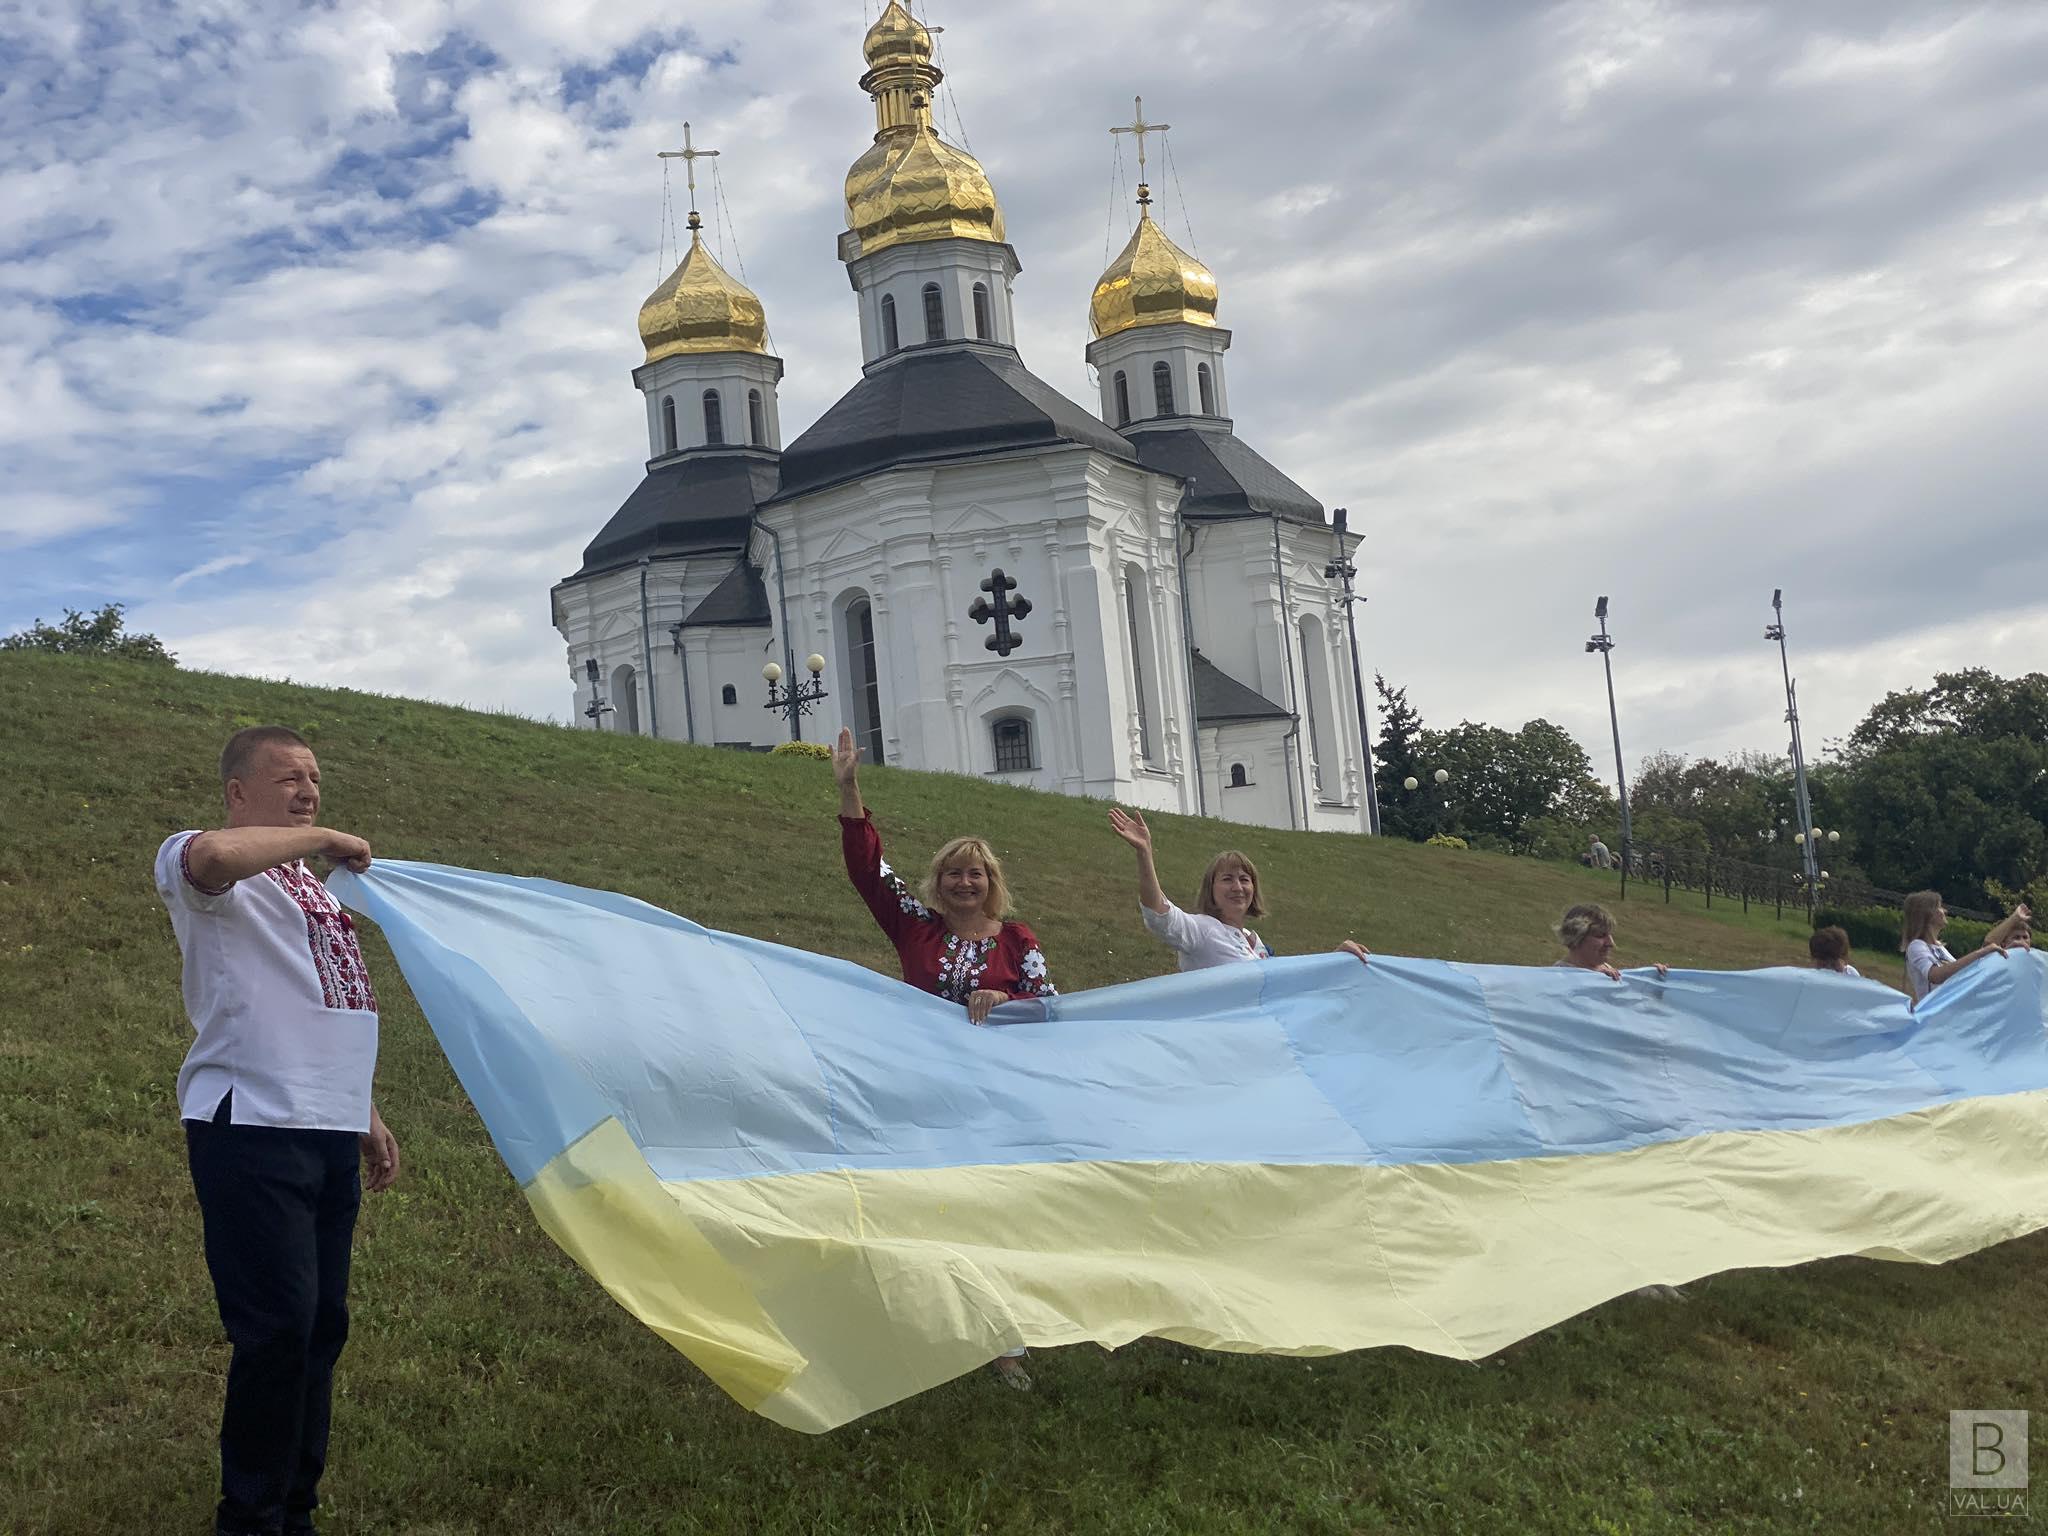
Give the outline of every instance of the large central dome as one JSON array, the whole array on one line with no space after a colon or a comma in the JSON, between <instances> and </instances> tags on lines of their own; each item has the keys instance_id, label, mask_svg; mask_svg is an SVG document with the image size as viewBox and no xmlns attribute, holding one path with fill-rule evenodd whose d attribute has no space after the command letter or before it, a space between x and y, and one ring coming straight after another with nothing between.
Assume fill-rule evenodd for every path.
<instances>
[{"instance_id":1,"label":"large central dome","mask_svg":"<svg viewBox=\"0 0 2048 1536\"><path fill-rule=\"evenodd\" d=\"M697 214L690 214L691 244L682 261L645 301L639 313L639 329L649 364L676 355L728 352L765 353L766 317L759 297L728 274L702 244Z\"/></svg>"},{"instance_id":2,"label":"large central dome","mask_svg":"<svg viewBox=\"0 0 2048 1536\"><path fill-rule=\"evenodd\" d=\"M1005 239L1003 215L985 171L971 154L940 139L931 122L932 92L943 76L931 62L931 33L896 0L891 0L864 40L864 54L870 67L859 83L875 100L878 124L875 142L849 169L844 186L848 223L863 255L901 244L950 238L965 238L1000 243Z\"/></svg>"}]
</instances>

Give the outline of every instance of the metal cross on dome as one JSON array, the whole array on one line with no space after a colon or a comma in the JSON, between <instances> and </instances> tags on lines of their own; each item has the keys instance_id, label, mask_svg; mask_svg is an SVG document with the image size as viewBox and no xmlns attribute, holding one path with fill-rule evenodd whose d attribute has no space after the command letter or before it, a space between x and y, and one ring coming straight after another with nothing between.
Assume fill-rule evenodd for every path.
<instances>
[{"instance_id":1,"label":"metal cross on dome","mask_svg":"<svg viewBox=\"0 0 2048 1536\"><path fill-rule=\"evenodd\" d=\"M1113 126L1108 130L1114 134L1131 134L1136 139L1141 200L1144 200L1144 185L1147 179L1146 170L1146 135L1150 133L1164 133L1170 129L1171 124L1146 122L1143 114L1142 97L1134 97L1135 112L1134 120L1130 124Z\"/></svg>"},{"instance_id":2,"label":"metal cross on dome","mask_svg":"<svg viewBox=\"0 0 2048 1536\"><path fill-rule=\"evenodd\" d=\"M693 145L690 122L684 124L684 148L678 151L659 151L657 157L662 159L679 158L685 160L686 178L689 193L690 213L694 225L697 214L695 203L694 161L699 158L715 158L721 153L714 149L699 149Z\"/></svg>"}]
</instances>

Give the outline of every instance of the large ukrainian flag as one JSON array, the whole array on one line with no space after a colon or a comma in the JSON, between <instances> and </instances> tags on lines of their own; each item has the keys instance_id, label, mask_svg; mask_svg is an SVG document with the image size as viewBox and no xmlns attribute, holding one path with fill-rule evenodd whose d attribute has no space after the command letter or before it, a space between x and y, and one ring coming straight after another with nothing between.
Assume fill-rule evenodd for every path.
<instances>
[{"instance_id":1,"label":"large ukrainian flag","mask_svg":"<svg viewBox=\"0 0 2048 1536\"><path fill-rule=\"evenodd\" d=\"M1810 971L1632 973L1620 984L1586 972L1328 956L1225 967L1075 995L1012 1027L972 1029L960 1009L851 964L709 930L645 903L550 882L380 860L365 877L334 875L337 894L380 924L457 1073L546 1230L617 1299L747 1406L789 1427L820 1432L970 1370L1010 1347L1162 1336L1217 1349L1312 1354L1391 1344L1475 1358L1639 1285L1844 1254L1936 1263L2048 1225L2048 959L2031 953L1971 967L1916 1013L1886 987Z\"/></svg>"}]
</instances>

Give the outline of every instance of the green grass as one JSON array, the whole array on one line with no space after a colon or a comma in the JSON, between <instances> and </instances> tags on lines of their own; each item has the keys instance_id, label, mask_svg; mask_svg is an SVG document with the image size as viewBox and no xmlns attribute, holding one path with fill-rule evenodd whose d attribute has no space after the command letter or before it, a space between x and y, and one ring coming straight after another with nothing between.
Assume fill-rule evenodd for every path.
<instances>
[{"instance_id":1,"label":"green grass","mask_svg":"<svg viewBox=\"0 0 2048 1536\"><path fill-rule=\"evenodd\" d=\"M2046 1241L2037 1236L1935 1270L1848 1260L1709 1280L1684 1307L1623 1298L1474 1367L1389 1349L1312 1362L1205 1354L1163 1343L1039 1352L1029 1398L976 1374L820 1439L797 1436L743 1412L613 1304L539 1233L375 935L369 953L385 1006L379 1099L407 1154L400 1189L366 1203L356 1246L355 1331L341 1371L326 1528L344 1532L1026 1533L1907 1531L1943 1529L1948 1408L2025 1406L2048 1371ZM148 872L159 839L216 816L212 758L234 725L279 720L314 737L327 783L327 822L367 835L381 853L561 878L626 891L720 927L892 966L839 868L829 771L817 762L677 748L380 697L10 652L0 658L0 1418L0 1533L207 1530L224 1351L204 1272L171 1089L187 1039L174 945ZM1378 950L1514 963L1553 958L1547 925L1571 900L1613 898L1614 877L1569 866L1154 817L1165 880L1180 895L1218 845L1240 845L1258 861L1275 909L1261 929L1281 951L1318 950L1354 933ZM863 777L898 863L914 868L942 835L973 827L994 841L1068 990L1164 970L1136 918L1130 860L1093 803L879 769ZM1621 914L1622 959L1736 967L1799 959L1801 926L1635 885ZM1857 955L1859 964L1896 980L1896 958Z\"/></svg>"}]
</instances>

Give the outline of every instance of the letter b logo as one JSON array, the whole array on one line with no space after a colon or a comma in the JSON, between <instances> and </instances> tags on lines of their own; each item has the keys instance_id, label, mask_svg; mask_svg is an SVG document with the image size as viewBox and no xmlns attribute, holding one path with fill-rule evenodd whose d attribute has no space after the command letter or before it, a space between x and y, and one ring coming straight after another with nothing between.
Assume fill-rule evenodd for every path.
<instances>
[{"instance_id":1,"label":"letter b logo","mask_svg":"<svg viewBox=\"0 0 2048 1536\"><path fill-rule=\"evenodd\" d=\"M1952 1410L1950 1430L1950 1487L1957 1489L2025 1489L2028 1485L2028 1416L2026 1410Z\"/></svg>"}]
</instances>

